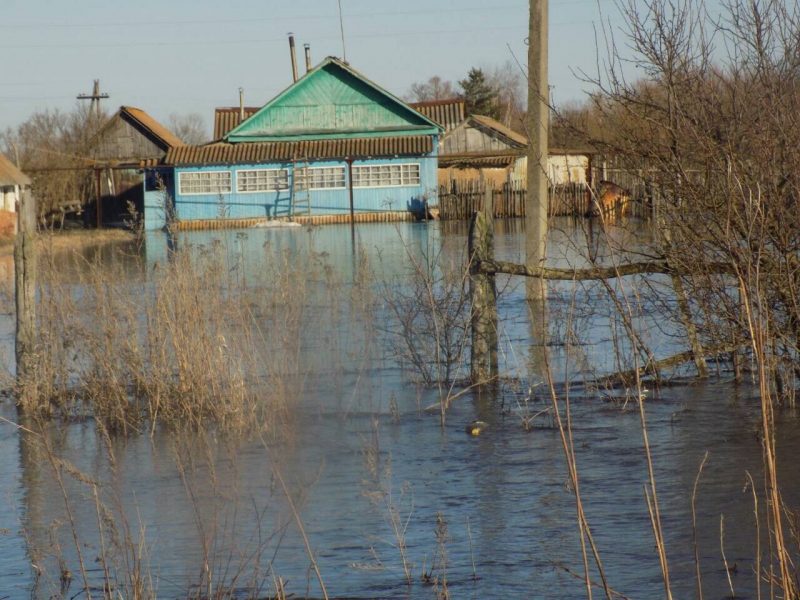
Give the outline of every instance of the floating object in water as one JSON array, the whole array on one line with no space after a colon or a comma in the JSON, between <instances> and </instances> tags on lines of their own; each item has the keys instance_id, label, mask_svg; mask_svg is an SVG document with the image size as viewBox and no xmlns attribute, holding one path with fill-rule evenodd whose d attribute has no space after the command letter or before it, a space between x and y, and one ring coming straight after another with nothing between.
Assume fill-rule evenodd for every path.
<instances>
[{"instance_id":1,"label":"floating object in water","mask_svg":"<svg viewBox=\"0 0 800 600\"><path fill-rule=\"evenodd\" d=\"M488 427L488 423L481 421L474 421L466 426L465 430L468 434L476 436L482 434Z\"/></svg>"},{"instance_id":2,"label":"floating object in water","mask_svg":"<svg viewBox=\"0 0 800 600\"><path fill-rule=\"evenodd\" d=\"M269 220L267 221L260 222L253 226L256 228L290 228L301 227L301 224L296 222L286 221Z\"/></svg>"}]
</instances>

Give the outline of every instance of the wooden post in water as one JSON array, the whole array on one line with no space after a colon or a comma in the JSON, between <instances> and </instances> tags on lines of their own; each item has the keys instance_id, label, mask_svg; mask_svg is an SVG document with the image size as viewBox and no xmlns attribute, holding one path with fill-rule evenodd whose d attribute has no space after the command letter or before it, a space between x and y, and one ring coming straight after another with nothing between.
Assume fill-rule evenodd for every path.
<instances>
[{"instance_id":1,"label":"wooden post in water","mask_svg":"<svg viewBox=\"0 0 800 600\"><path fill-rule=\"evenodd\" d=\"M16 321L15 342L16 379L22 393L18 401L18 407L23 408L27 393L26 389L34 377L34 351L36 340L35 293L36 277L36 258L34 242L36 223L35 205L28 188L23 188L21 192L18 218L19 226L14 248Z\"/></svg>"},{"instance_id":2,"label":"wooden post in water","mask_svg":"<svg viewBox=\"0 0 800 600\"><path fill-rule=\"evenodd\" d=\"M487 216L488 212L484 206L484 211L474 213L471 223L469 236L470 278L470 291L472 300L471 323L472 342L471 347L471 366L470 377L473 384L488 382L497 372L497 294L494 275L480 272L481 261L493 259L493 220Z\"/></svg>"}]
</instances>

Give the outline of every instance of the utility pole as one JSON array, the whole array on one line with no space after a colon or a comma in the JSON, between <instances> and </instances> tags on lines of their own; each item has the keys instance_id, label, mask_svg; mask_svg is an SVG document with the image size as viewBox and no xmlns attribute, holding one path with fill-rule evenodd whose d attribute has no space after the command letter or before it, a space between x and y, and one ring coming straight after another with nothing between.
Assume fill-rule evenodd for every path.
<instances>
[{"instance_id":1,"label":"utility pole","mask_svg":"<svg viewBox=\"0 0 800 600\"><path fill-rule=\"evenodd\" d=\"M104 93L100 93L100 80L94 80L93 89L92 94L79 94L76 99L83 100L91 100L90 109L90 116L93 112L98 123L100 119L100 100L110 98L109 94Z\"/></svg>"},{"instance_id":2,"label":"utility pole","mask_svg":"<svg viewBox=\"0 0 800 600\"><path fill-rule=\"evenodd\" d=\"M31 385L35 382L36 311L35 297L36 285L36 254L35 250L36 216L35 205L28 186L21 186L18 219L18 231L14 246L15 288L16 321L15 336L16 379L21 394L17 402L18 410L23 411L29 405Z\"/></svg>"},{"instance_id":3,"label":"utility pole","mask_svg":"<svg viewBox=\"0 0 800 600\"><path fill-rule=\"evenodd\" d=\"M534 267L544 267L546 258L546 242L548 231L548 129L550 108L549 103L548 64L548 0L529 0L530 10L528 45L528 97L527 126L529 141L527 152L526 248L527 263ZM546 296L546 285L544 279L526 278L527 299L533 301L543 300Z\"/></svg>"}]
</instances>

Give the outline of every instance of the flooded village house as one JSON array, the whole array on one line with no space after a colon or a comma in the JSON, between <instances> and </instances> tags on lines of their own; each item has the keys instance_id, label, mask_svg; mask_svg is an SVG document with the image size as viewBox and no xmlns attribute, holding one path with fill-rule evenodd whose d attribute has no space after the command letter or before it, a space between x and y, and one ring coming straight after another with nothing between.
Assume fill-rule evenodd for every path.
<instances>
[{"instance_id":1,"label":"flooded village house","mask_svg":"<svg viewBox=\"0 0 800 600\"><path fill-rule=\"evenodd\" d=\"M221 218L239 220L241 224L270 218L333 215L348 219L351 210L363 219L378 219L390 212L401 218L423 210L427 201L434 203L437 186L437 146L442 127L338 59L329 56L260 109L225 109L216 112L215 133L219 138L207 145L170 148L160 166L145 171L145 225L149 230L163 227L169 218L185 226L214 226Z\"/></svg>"},{"instance_id":2,"label":"flooded village house","mask_svg":"<svg viewBox=\"0 0 800 600\"><path fill-rule=\"evenodd\" d=\"M31 186L31 180L0 152L0 236L9 237L17 234L17 207L24 189Z\"/></svg>"}]
</instances>

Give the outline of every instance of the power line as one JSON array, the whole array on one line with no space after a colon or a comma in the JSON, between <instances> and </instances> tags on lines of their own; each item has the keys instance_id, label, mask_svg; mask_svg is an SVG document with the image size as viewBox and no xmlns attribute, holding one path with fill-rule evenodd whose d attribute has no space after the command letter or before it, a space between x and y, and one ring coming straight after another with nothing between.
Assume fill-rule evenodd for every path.
<instances>
[{"instance_id":1,"label":"power line","mask_svg":"<svg viewBox=\"0 0 800 600\"><path fill-rule=\"evenodd\" d=\"M185 46L241 45L280 42L285 42L285 37L264 39L234 40L171 41L157 42L142 42L95 44L43 44L21 45L1 45L0 49L30 49L53 48L111 48L142 47ZM373 34L349 35L349 39L364 39L413 36L420 35L437 35L499 31L519 30L524 31L524 26L517 25L507 27L441 30L423 30L392 33L388 32ZM340 36L322 36L308 39L311 41L338 40Z\"/></svg>"},{"instance_id":2,"label":"power line","mask_svg":"<svg viewBox=\"0 0 800 600\"><path fill-rule=\"evenodd\" d=\"M145 26L149 28L153 26L194 25L232 23L242 23L288 21L339 20L339 14L310 15L304 13L303 15L263 18L239 19L185 20L138 22L127 22L38 24L0 25L0 29L30 29L53 28L80 28L103 27L134 27ZM360 13L348 14L348 18L365 18L448 13L452 13L452 9L442 9L407 11ZM458 8L458 13L469 12L494 12L504 10L517 10L526 8L525 4L494 6L490 10L485 7ZM581 3L593 2L595 0L575 0Z\"/></svg>"},{"instance_id":3,"label":"power line","mask_svg":"<svg viewBox=\"0 0 800 600\"><path fill-rule=\"evenodd\" d=\"M109 27L145 27L150 28L157 26L194 25L267 22L288 21L339 20L339 14L312 15L304 14L291 16L281 16L266 18L218 19L155 21L72 23L2 24L0 29L55 29ZM407 11L356 13L348 14L348 19L359 18L390 17L409 15L422 15L448 13L453 14L453 8ZM457 13L473 12L494 13L499 11L527 9L527 4L510 4L490 7L461 7L457 9ZM559 6L572 5L597 4L598 0L567 0L559 3ZM601 3L612 3L614 0L600 0Z\"/></svg>"}]
</instances>

